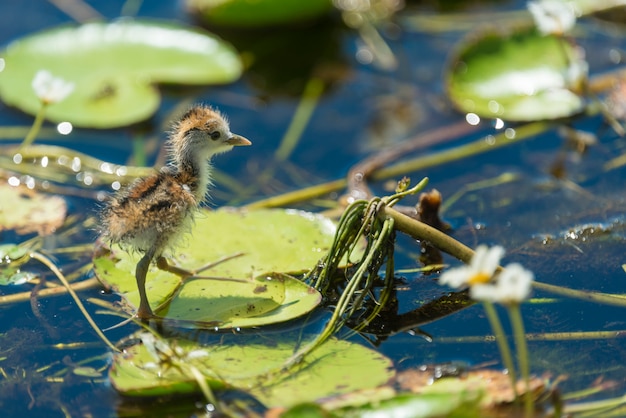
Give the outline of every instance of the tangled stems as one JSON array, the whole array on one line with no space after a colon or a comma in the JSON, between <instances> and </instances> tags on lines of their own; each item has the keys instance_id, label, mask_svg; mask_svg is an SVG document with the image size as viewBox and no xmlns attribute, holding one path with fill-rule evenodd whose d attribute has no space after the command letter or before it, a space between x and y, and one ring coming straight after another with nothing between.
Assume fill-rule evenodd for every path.
<instances>
[{"instance_id":1,"label":"tangled stems","mask_svg":"<svg viewBox=\"0 0 626 418\"><path fill-rule=\"evenodd\" d=\"M424 188L429 180L425 178L415 186L409 189L407 181L393 196L368 200L358 200L352 203L342 215L333 244L314 283L314 287L324 295L340 262L350 258L363 236L367 237L367 247L357 264L357 270L348 281L337 302L332 316L321 333L290 357L283 365L282 370L287 370L302 361L305 356L323 343L340 329L362 306L372 287L376 273L385 261L393 265L393 249L390 245L395 233L395 220L391 217L381 217L380 213L386 208L392 206L405 196L417 193ZM387 298L387 293L383 292L381 299ZM386 280L387 285L392 284L391 280ZM376 303L381 307L382 300ZM387 271L391 270L388 263Z\"/></svg>"}]
</instances>

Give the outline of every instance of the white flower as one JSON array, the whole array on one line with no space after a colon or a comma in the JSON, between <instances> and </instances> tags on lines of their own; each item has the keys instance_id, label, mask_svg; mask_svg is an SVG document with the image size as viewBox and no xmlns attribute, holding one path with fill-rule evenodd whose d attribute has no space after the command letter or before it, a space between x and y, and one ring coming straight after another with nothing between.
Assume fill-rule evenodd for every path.
<instances>
[{"instance_id":1,"label":"white flower","mask_svg":"<svg viewBox=\"0 0 626 418\"><path fill-rule=\"evenodd\" d=\"M508 265L496 278L495 284L476 284L470 288L470 295L472 299L483 301L497 302L504 304L519 303L528 298L530 294L534 278L534 274L530 271L525 269L518 263L514 263Z\"/></svg>"},{"instance_id":2,"label":"white flower","mask_svg":"<svg viewBox=\"0 0 626 418\"><path fill-rule=\"evenodd\" d=\"M452 287L456 288L468 285L472 286L477 284L489 282L499 265L501 259L505 252L504 248L500 246L495 246L490 249L484 245L480 245L476 250L469 265L464 266L451 269L443 273L439 279L439 283L443 285L446 284Z\"/></svg>"},{"instance_id":3,"label":"white flower","mask_svg":"<svg viewBox=\"0 0 626 418\"><path fill-rule=\"evenodd\" d=\"M574 7L570 2L562 0L537 0L527 2L527 7L533 18L537 28L543 35L554 34L561 35L574 27L577 17L577 13Z\"/></svg>"},{"instance_id":4,"label":"white flower","mask_svg":"<svg viewBox=\"0 0 626 418\"><path fill-rule=\"evenodd\" d=\"M51 104L59 102L65 99L74 89L74 83L68 82L60 78L54 77L48 70L39 70L36 74L32 82L32 87L39 99L45 104Z\"/></svg>"}]
</instances>

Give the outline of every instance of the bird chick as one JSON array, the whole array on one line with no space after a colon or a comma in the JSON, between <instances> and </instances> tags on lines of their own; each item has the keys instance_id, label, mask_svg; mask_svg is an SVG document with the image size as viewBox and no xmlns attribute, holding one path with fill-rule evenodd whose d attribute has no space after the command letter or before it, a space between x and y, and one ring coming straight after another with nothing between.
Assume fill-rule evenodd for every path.
<instances>
[{"instance_id":1,"label":"bird chick","mask_svg":"<svg viewBox=\"0 0 626 418\"><path fill-rule=\"evenodd\" d=\"M204 105L196 105L184 114L175 124L167 142L171 162L157 173L148 177L139 179L117 194L100 213L101 239L111 244L116 243L127 249L144 254L137 265L135 275L140 297L140 304L136 315L143 319L154 317L146 292L145 283L150 263L156 259L159 265L167 263L162 256L163 252L172 248L183 234L190 231L194 215L200 204L206 197L211 181L211 171L210 160L212 156L231 150L235 146L252 145L249 140L241 136L231 133L227 119L216 110Z\"/></svg>"}]
</instances>

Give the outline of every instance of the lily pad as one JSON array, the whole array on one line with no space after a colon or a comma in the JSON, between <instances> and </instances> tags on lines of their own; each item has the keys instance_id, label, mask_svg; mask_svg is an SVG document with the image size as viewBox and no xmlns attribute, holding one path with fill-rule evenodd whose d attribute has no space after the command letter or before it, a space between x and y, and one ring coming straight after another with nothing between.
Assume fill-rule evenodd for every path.
<instances>
[{"instance_id":1,"label":"lily pad","mask_svg":"<svg viewBox=\"0 0 626 418\"><path fill-rule=\"evenodd\" d=\"M285 273L301 273L313 267L331 246L336 226L328 219L318 215L290 210L264 210L248 212L218 210L201 212L197 217L192 234L184 241L188 244L175 259L181 268L192 270L234 255L239 255L217 264L201 273L210 277L183 281L174 274L152 267L148 274L146 287L152 307L164 305L157 313L168 318L201 322L219 323L221 327L249 327L285 321L305 314L319 304L321 297L317 291ZM94 260L94 270L100 280L122 294L132 309L138 305L139 297L134 276L135 267L140 258L140 254L130 254L115 246L111 254L101 253ZM212 278L235 279L240 282L210 279Z\"/></svg>"},{"instance_id":2,"label":"lily pad","mask_svg":"<svg viewBox=\"0 0 626 418\"><path fill-rule=\"evenodd\" d=\"M21 246L14 244L2 244L0 247L0 285L19 285L30 281L38 276L33 273L20 270L22 265L30 259L29 254L29 249L25 246Z\"/></svg>"},{"instance_id":3,"label":"lily pad","mask_svg":"<svg viewBox=\"0 0 626 418\"><path fill-rule=\"evenodd\" d=\"M474 113L482 117L503 119L513 121L526 121L561 118L573 115L583 109L584 101L580 94L579 89L587 75L587 64L572 44L556 36L542 36L533 28L526 28L509 33L489 32L467 42L453 58L447 76L448 94L455 106L462 112Z\"/></svg>"},{"instance_id":4,"label":"lily pad","mask_svg":"<svg viewBox=\"0 0 626 418\"><path fill-rule=\"evenodd\" d=\"M124 353L115 356L109 375L111 382L115 389L127 396L150 396L188 393L198 391L195 379L188 369L194 366L213 388L230 387L248 391L268 407L279 406L289 406L330 396L379 386L388 381L394 373L391 361L381 354L357 344L331 338L308 356L294 369L284 372L279 372L282 366L294 352L294 344L283 342L269 346L260 344L240 345L221 345L201 347L190 341L176 340L179 356L177 360L183 367L169 367L159 363L143 344L127 348Z\"/></svg>"},{"instance_id":5,"label":"lily pad","mask_svg":"<svg viewBox=\"0 0 626 418\"><path fill-rule=\"evenodd\" d=\"M159 106L160 96L153 83L206 84L232 82L241 76L242 64L233 47L211 34L177 24L124 20L112 23L90 23L75 27L62 27L44 31L12 42L1 53L7 66L0 75L0 97L8 104L32 114L38 111L40 104L31 86L35 74L42 69L75 85L73 92L65 99L48 107L45 117L54 122L69 121L77 126L103 128L119 127L141 121L151 116Z\"/></svg>"},{"instance_id":6,"label":"lily pad","mask_svg":"<svg viewBox=\"0 0 626 418\"><path fill-rule=\"evenodd\" d=\"M292 24L302 21L314 19L326 14L333 8L330 0L311 0L295 2L291 0L187 0L187 6L194 13L198 14L209 23L218 25L247 28L255 28L279 25Z\"/></svg>"},{"instance_id":7,"label":"lily pad","mask_svg":"<svg viewBox=\"0 0 626 418\"><path fill-rule=\"evenodd\" d=\"M52 233L63 224L66 216L67 208L65 200L58 196L40 194L35 191L23 186L14 187L3 183L0 187L0 232L4 230L12 229L21 234L26 234L36 232L42 235L47 235Z\"/></svg>"}]
</instances>

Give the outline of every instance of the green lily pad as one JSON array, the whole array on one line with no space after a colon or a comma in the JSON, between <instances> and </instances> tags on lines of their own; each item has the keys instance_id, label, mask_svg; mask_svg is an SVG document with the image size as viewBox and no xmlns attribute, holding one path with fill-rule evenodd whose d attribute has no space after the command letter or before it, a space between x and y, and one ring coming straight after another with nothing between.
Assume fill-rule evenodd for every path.
<instances>
[{"instance_id":1,"label":"green lily pad","mask_svg":"<svg viewBox=\"0 0 626 418\"><path fill-rule=\"evenodd\" d=\"M395 417L429 418L448 417L478 418L488 416L478 408L479 395L474 390L469 392L448 394L444 393L423 394L419 395L403 393L389 399L384 400L362 407L341 409L337 415L348 418L371 418L384 416Z\"/></svg>"},{"instance_id":2,"label":"green lily pad","mask_svg":"<svg viewBox=\"0 0 626 418\"><path fill-rule=\"evenodd\" d=\"M18 269L13 268L9 267L0 268L0 285L20 285L28 282L39 276L37 274L29 272L23 272Z\"/></svg>"},{"instance_id":3,"label":"green lily pad","mask_svg":"<svg viewBox=\"0 0 626 418\"><path fill-rule=\"evenodd\" d=\"M482 117L503 119L513 121L526 121L561 118L573 115L583 109L584 101L578 91L586 77L587 65L578 52L571 44L558 37L540 35L533 27L509 33L490 32L471 40L460 48L460 52L452 58L450 67L447 71L448 96L459 110L466 113L474 113Z\"/></svg>"},{"instance_id":4,"label":"green lily pad","mask_svg":"<svg viewBox=\"0 0 626 418\"><path fill-rule=\"evenodd\" d=\"M298 2L291 0L187 0L187 7L194 13L198 14L209 23L218 25L247 28L255 28L286 24L292 24L317 18L326 14L333 8L330 0L310 0Z\"/></svg>"},{"instance_id":5,"label":"green lily pad","mask_svg":"<svg viewBox=\"0 0 626 418\"><path fill-rule=\"evenodd\" d=\"M39 276L36 274L20 270L22 265L30 259L29 254L29 248L26 246L20 246L16 244L2 244L0 247L0 285L19 285L30 281Z\"/></svg>"},{"instance_id":6,"label":"green lily pad","mask_svg":"<svg viewBox=\"0 0 626 418\"><path fill-rule=\"evenodd\" d=\"M203 211L198 215L191 235L185 240L187 244L175 258L180 267L193 270L233 255L239 255L215 265L201 274L210 277L183 281L174 274L160 270L154 265L148 274L146 287L152 307L162 306L157 313L168 318L201 322L219 323L221 327L249 327L285 321L305 314L319 304L321 297L317 291L285 273L301 273L313 267L326 252L332 243L336 226L328 219L318 215L290 210L264 210L248 212L218 210ZM128 253L114 246L112 255L99 253L94 260L94 271L100 280L122 294L133 311L140 300L133 271L141 255ZM239 281L214 280L210 278L235 279Z\"/></svg>"},{"instance_id":7,"label":"green lily pad","mask_svg":"<svg viewBox=\"0 0 626 418\"><path fill-rule=\"evenodd\" d=\"M23 260L28 254L28 250L26 246L20 246L16 244L2 244L0 247L0 264L9 264L15 261Z\"/></svg>"},{"instance_id":8,"label":"green lily pad","mask_svg":"<svg viewBox=\"0 0 626 418\"><path fill-rule=\"evenodd\" d=\"M242 65L234 48L211 34L176 24L125 20L112 23L90 23L75 27L56 28L22 38L11 43L0 53L7 65L0 75L0 96L6 103L34 115L41 106L31 86L35 74L40 70L46 70L54 75L74 84L75 88L67 98L48 107L45 117L54 122L69 121L77 126L101 128L119 127L141 121L151 116L159 106L160 96L153 83L206 84L232 82L241 76Z\"/></svg>"},{"instance_id":9,"label":"green lily pad","mask_svg":"<svg viewBox=\"0 0 626 418\"><path fill-rule=\"evenodd\" d=\"M248 391L268 407L279 406L289 406L330 396L376 387L388 381L394 373L391 361L381 354L357 344L331 338L305 358L301 364L286 372L277 373L294 352L294 344L282 342L271 346L258 344L242 345L222 345L199 347L191 341L177 340L177 358L173 363L183 367L169 367L159 363L143 344L130 347L122 354L115 355L109 375L111 382L115 389L127 396L151 396L197 392L197 385L192 374L187 371L194 366L214 389L230 387Z\"/></svg>"}]
</instances>

